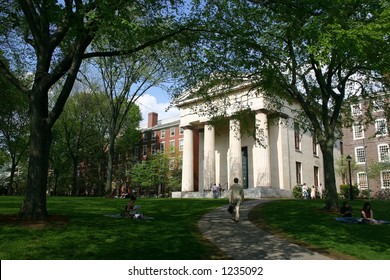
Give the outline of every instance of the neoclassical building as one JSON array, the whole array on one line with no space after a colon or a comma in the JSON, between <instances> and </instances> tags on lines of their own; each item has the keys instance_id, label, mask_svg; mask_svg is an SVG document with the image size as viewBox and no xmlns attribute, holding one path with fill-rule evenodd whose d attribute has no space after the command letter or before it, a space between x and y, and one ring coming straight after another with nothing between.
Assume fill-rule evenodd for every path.
<instances>
[{"instance_id":1,"label":"neoclassical building","mask_svg":"<svg viewBox=\"0 0 390 280\"><path fill-rule=\"evenodd\" d=\"M323 168L321 151L309 133L302 133L296 124L296 119L294 115L294 105L273 106L272 102L264 96L250 91L250 84L238 86L233 90L219 95L215 95L213 99L206 102L198 98L187 98L176 103L180 110L180 126L183 130L182 186L181 193L174 193L174 197L197 197L206 195L214 183L228 190L235 177L239 178L240 182L244 186L247 197L291 196L293 187L299 184L306 183L309 187L323 185ZM335 146L335 158L339 158L341 146Z\"/></svg>"}]
</instances>

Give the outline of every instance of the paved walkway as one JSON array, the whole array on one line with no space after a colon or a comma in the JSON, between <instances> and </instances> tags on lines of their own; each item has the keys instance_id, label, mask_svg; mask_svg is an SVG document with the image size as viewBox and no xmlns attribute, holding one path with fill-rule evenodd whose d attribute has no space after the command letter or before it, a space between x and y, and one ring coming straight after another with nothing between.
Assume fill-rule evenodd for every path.
<instances>
[{"instance_id":1,"label":"paved walkway","mask_svg":"<svg viewBox=\"0 0 390 280\"><path fill-rule=\"evenodd\" d=\"M240 220L237 224L231 219L231 215L227 211L227 206L218 208L210 212L202 217L198 224L200 230L205 238L206 238L216 245L229 256L233 259L240 260L330 260L330 258L297 245L278 238L260 229L251 223L248 219L248 213L251 208L258 204L267 200L248 200L241 205L240 214Z\"/></svg>"}]
</instances>

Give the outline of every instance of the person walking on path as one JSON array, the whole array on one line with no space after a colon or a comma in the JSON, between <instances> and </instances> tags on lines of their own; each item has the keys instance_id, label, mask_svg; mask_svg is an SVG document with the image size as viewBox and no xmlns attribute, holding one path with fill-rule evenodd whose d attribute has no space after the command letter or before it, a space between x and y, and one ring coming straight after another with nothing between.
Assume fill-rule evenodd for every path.
<instances>
[{"instance_id":1,"label":"person walking on path","mask_svg":"<svg viewBox=\"0 0 390 280\"><path fill-rule=\"evenodd\" d=\"M248 214L252 208L261 203L266 203L271 200L261 199L246 200L240 207L240 223L236 223L232 224L231 220L229 219L230 215L226 210L226 206L219 207L206 214L199 220L198 225L200 231L203 236L215 245L226 254L226 259L243 260L330 260L331 258L313 251L301 246L288 242L273 235L266 231L259 228L249 221Z\"/></svg>"},{"instance_id":2,"label":"person walking on path","mask_svg":"<svg viewBox=\"0 0 390 280\"><path fill-rule=\"evenodd\" d=\"M234 212L231 214L234 216L233 219L235 222L238 222L240 217L240 204L243 203L244 199L244 194L243 187L239 184L239 180L238 178L234 178L234 184L231 186L230 191L229 203L233 205L234 207Z\"/></svg>"}]
</instances>

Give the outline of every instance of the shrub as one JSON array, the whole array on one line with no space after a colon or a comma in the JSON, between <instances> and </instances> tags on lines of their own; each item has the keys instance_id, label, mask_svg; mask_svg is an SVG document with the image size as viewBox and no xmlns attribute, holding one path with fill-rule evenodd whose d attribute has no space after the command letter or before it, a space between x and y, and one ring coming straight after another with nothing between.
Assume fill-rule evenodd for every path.
<instances>
[{"instance_id":1,"label":"shrub","mask_svg":"<svg viewBox=\"0 0 390 280\"><path fill-rule=\"evenodd\" d=\"M389 200L390 198L390 189L386 188L388 189L382 189L378 190L375 194L375 198L383 200Z\"/></svg>"},{"instance_id":2,"label":"shrub","mask_svg":"<svg viewBox=\"0 0 390 280\"><path fill-rule=\"evenodd\" d=\"M345 199L350 199L350 186L346 184L342 184L341 186L340 184L340 195ZM353 185L352 188L352 190L353 198L357 198L359 195L359 189L357 185Z\"/></svg>"},{"instance_id":3,"label":"shrub","mask_svg":"<svg viewBox=\"0 0 390 280\"><path fill-rule=\"evenodd\" d=\"M369 190L367 189L363 189L365 190L361 190L360 193L360 198L367 199L368 199L369 194ZM370 197L371 195L371 189L370 191Z\"/></svg>"},{"instance_id":4,"label":"shrub","mask_svg":"<svg viewBox=\"0 0 390 280\"><path fill-rule=\"evenodd\" d=\"M293 189L293 194L294 198L301 199L302 199L302 186L300 185L296 185L298 186L294 186Z\"/></svg>"}]
</instances>

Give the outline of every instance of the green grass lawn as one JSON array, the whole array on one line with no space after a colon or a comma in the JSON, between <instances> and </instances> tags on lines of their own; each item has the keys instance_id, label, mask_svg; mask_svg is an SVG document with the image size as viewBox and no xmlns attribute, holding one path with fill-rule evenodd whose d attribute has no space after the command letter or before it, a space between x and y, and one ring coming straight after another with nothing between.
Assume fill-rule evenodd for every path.
<instances>
[{"instance_id":1,"label":"green grass lawn","mask_svg":"<svg viewBox=\"0 0 390 280\"><path fill-rule=\"evenodd\" d=\"M334 257L344 259L377 260L390 260L390 225L351 224L347 224L336 221L335 218L339 216L338 213L329 213L321 210L325 201L317 200L277 200L279 201L261 204L251 210L249 217L251 221L265 227L272 232L280 235L295 242L315 249L321 252L328 253ZM377 201L375 200L371 202L374 213L374 218L390 221L390 201ZM363 205L364 201L360 200L355 200L350 203L353 209L355 217L360 217L360 210Z\"/></svg>"},{"instance_id":2,"label":"green grass lawn","mask_svg":"<svg viewBox=\"0 0 390 280\"><path fill-rule=\"evenodd\" d=\"M50 216L60 217L49 223L41 223L35 224L15 222L5 222L0 219L0 259L4 260L53 259L78 259L137 260L164 259L168 260L217 259L227 258L217 248L202 237L196 224L201 216L216 207L228 204L225 199L138 199L136 204L141 205L142 214L154 218L149 220L140 220L106 217L110 214L118 214L124 209L127 199L84 198L78 197L48 197L47 206ZM0 200L0 215L16 214L22 203L22 197L8 197L2 196Z\"/></svg>"},{"instance_id":3,"label":"green grass lawn","mask_svg":"<svg viewBox=\"0 0 390 280\"><path fill-rule=\"evenodd\" d=\"M197 227L197 222L202 215L218 206L227 205L227 199L138 199L137 203L145 215L154 218L143 220L115 218L106 215L120 214L128 199L83 198L79 197L48 197L47 207L51 218L50 222L38 223L4 221L4 215L16 214L22 202L22 197L1 197L0 199L0 259L7 260L51 259L108 260L198 260L223 259L227 258L220 250L202 237ZM250 211L249 217L251 221L272 232L295 242L341 259L349 259L374 260L379 259L390 260L390 225L345 224L335 221L338 213L329 213L321 210L324 202L320 200L279 200L261 204ZM390 221L390 201L372 201L375 218ZM359 211L365 201L357 200L350 203L358 217Z\"/></svg>"}]
</instances>

